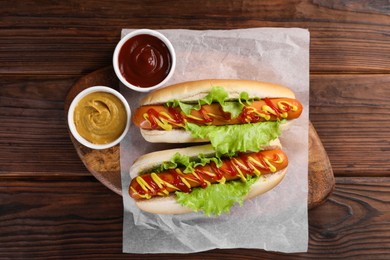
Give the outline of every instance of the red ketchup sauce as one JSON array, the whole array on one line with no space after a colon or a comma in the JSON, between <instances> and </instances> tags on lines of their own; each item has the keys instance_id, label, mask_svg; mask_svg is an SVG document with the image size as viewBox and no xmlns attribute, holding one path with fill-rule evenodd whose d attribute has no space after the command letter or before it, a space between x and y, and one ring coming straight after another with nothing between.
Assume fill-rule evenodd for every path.
<instances>
[{"instance_id":1,"label":"red ketchup sauce","mask_svg":"<svg viewBox=\"0 0 390 260\"><path fill-rule=\"evenodd\" d=\"M130 83L135 86L142 87L151 87L163 81L169 73L172 65L172 59L168 47L159 39L157 37L145 34L137 35L131 38L126 42L124 44L120 50L118 60L119 68L123 77Z\"/></svg>"},{"instance_id":2,"label":"red ketchup sauce","mask_svg":"<svg viewBox=\"0 0 390 260\"><path fill-rule=\"evenodd\" d=\"M205 166L197 166L194 168L194 172L185 174L178 174L174 168L161 173L161 181L157 181L161 184L159 186L149 174L142 175L136 178L141 178L148 186L143 187L133 180L129 187L131 197L135 198L139 195L162 196L169 195L163 192L167 187L167 183L175 188L168 187L172 190L167 192L174 192L176 189L187 193L192 191L192 188L198 187L205 188L210 184L225 178L228 180L234 180L238 178L246 178L247 175L267 174L272 172L270 165L274 167L283 162L277 153L269 154L268 152L268 158L265 158L262 151L254 153L246 154L241 154L237 157L232 159L228 158L222 160L222 166L218 168L215 162L210 162L209 167ZM270 160L273 164L268 164Z\"/></svg>"}]
</instances>

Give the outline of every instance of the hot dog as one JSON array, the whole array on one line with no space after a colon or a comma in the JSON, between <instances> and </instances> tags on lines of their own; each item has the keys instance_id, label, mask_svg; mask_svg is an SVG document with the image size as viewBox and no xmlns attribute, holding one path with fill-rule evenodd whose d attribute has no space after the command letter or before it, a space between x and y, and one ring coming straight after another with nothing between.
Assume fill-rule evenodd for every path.
<instances>
[{"instance_id":1,"label":"hot dog","mask_svg":"<svg viewBox=\"0 0 390 260\"><path fill-rule=\"evenodd\" d=\"M221 211L218 205L213 205L213 195L200 195L203 200L200 207L193 207L193 201L198 198L187 198L188 194L196 193L213 194L212 189L223 190L228 185L237 185L233 182L244 183L248 182L248 178L257 178L249 180L255 183L250 185L248 193L242 195L243 200L259 195L273 188L282 180L285 175L288 164L287 156L280 148L278 140L273 142L271 146L264 150L257 152L239 153L232 157L222 157L219 161L214 158L204 163L196 164L188 170L182 165L174 165L157 173L154 168L178 153L187 156L192 157L201 153L211 156L215 153L211 145L198 146L154 152L140 157L133 165L130 170L132 180L129 187L129 194L134 199L137 206L142 210L158 214L181 214L199 210L203 210L208 215L212 213L219 215ZM237 189L245 189L239 185Z\"/></svg>"},{"instance_id":2,"label":"hot dog","mask_svg":"<svg viewBox=\"0 0 390 260\"><path fill-rule=\"evenodd\" d=\"M299 117L302 111L302 104L295 99L295 95L289 88L279 85L263 82L244 80L233 80L209 79L175 84L151 93L142 100L139 108L133 113L132 122L141 129L141 133L148 142L173 142L180 143L206 141L210 140L208 136L195 136L188 124L199 126L226 126L247 125L265 122L284 121L289 122ZM213 99L210 95L217 88L227 93L223 98L219 97Z\"/></svg>"},{"instance_id":3,"label":"hot dog","mask_svg":"<svg viewBox=\"0 0 390 260\"><path fill-rule=\"evenodd\" d=\"M186 115L179 107L170 107L162 105L146 105L139 108L133 117L133 121L136 125L145 130L151 130L155 129L162 130L168 130L184 128L186 122L191 122L200 125L228 125L250 123L254 123L280 120L284 119L291 120L298 118L302 111L301 105L296 99L286 98L264 98L263 100L259 100L245 106L237 117L232 118L230 114L223 111L219 104L203 105L200 110L192 110L190 114Z\"/></svg>"}]
</instances>

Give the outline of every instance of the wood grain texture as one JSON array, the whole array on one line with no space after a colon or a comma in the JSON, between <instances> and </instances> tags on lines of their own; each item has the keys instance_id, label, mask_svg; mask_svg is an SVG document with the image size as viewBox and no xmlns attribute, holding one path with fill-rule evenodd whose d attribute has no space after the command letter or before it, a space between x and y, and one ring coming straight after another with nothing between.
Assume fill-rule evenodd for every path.
<instances>
[{"instance_id":1,"label":"wood grain texture","mask_svg":"<svg viewBox=\"0 0 390 260\"><path fill-rule=\"evenodd\" d=\"M31 180L10 178L1 180L0 196L2 205L0 209L1 216L0 237L0 258L4 259L8 257L15 259L40 259L69 258L76 254L83 255L82 251L88 252L88 248L92 249L89 253L93 255L104 254L108 250L114 252L120 252L122 223L122 200L103 186L87 179L74 178L66 179L58 179L51 177L46 179L35 179Z\"/></svg>"},{"instance_id":2,"label":"wood grain texture","mask_svg":"<svg viewBox=\"0 0 390 260\"><path fill-rule=\"evenodd\" d=\"M390 75L344 75L312 76L310 94L310 118L318 133L329 155L331 163L335 172L338 176L390 176L390 130L390 120L390 98Z\"/></svg>"},{"instance_id":3,"label":"wood grain texture","mask_svg":"<svg viewBox=\"0 0 390 260\"><path fill-rule=\"evenodd\" d=\"M74 83L77 78L66 76L42 76L27 75L18 77L10 76L0 76L0 175L31 176L58 174L65 172L75 175L85 175L85 168L83 168L81 163L77 163L78 158L70 141L63 111L64 101L69 88Z\"/></svg>"},{"instance_id":4,"label":"wood grain texture","mask_svg":"<svg viewBox=\"0 0 390 260\"><path fill-rule=\"evenodd\" d=\"M389 37L390 22L388 2L384 0L372 1L335 0L329 1L320 0L312 1L303 0L285 1L280 0L270 1L212 1L208 0L188 1L149 1L145 4L135 1L51 1L31 1L27 4L22 1L2 1L0 13L2 20L0 24L0 73L7 74L33 73L63 75L87 73L110 64L114 48L120 37L120 29L125 28L145 28L158 29L162 28L207 29L229 29L259 27L297 27L308 28L311 33L311 72L362 73L390 73L390 52Z\"/></svg>"},{"instance_id":5,"label":"wood grain texture","mask_svg":"<svg viewBox=\"0 0 390 260\"><path fill-rule=\"evenodd\" d=\"M300 254L285 254L246 249L217 250L185 255L180 254L132 255L122 254L122 199L117 196L91 177L57 178L53 177L32 179L16 178L0 178L0 195L2 202L0 209L0 258L25 259L56 259L60 258L85 259L158 259L165 257L169 259L236 259L328 259L332 258L377 259L387 259L390 255L390 227L389 218L390 178L338 178L335 191L327 202L309 212L310 233L309 252Z\"/></svg>"},{"instance_id":6,"label":"wood grain texture","mask_svg":"<svg viewBox=\"0 0 390 260\"><path fill-rule=\"evenodd\" d=\"M0 259L258 259L390 259L390 216L389 212L390 158L389 104L390 48L390 8L388 0L284 0L262 1L249 0L229 1L218 0L178 1L95 0L35 1L20 1L2 0L0 11ZM310 65L311 69L310 118L320 137L327 152L336 177L336 190L327 201L309 213L310 231L309 253L303 254L284 254L246 249L217 250L187 255L134 255L122 254L122 219L123 211L121 198L93 178L75 153L67 131L63 108L67 92L79 77L111 64L111 58L122 28L184 29L231 29L252 27L300 27L309 29L311 37Z\"/></svg>"}]
</instances>

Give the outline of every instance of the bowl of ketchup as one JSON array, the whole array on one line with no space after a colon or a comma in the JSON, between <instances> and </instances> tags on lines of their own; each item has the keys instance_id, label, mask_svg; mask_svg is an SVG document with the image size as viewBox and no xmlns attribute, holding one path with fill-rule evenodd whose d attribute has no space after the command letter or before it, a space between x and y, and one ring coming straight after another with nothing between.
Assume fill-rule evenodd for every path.
<instances>
[{"instance_id":1,"label":"bowl of ketchup","mask_svg":"<svg viewBox=\"0 0 390 260\"><path fill-rule=\"evenodd\" d=\"M176 64L176 57L174 49L171 43L164 35L157 31L146 29L139 29L131 32L121 39L115 49L113 57L113 64L115 72L120 81L126 86L134 90L141 92L147 92L158 88L162 86L170 79L174 72Z\"/></svg>"}]
</instances>

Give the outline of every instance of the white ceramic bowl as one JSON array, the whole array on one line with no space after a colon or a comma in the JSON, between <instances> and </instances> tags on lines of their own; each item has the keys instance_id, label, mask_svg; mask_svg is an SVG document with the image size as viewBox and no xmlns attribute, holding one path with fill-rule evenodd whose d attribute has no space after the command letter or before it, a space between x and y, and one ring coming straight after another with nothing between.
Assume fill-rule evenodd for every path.
<instances>
[{"instance_id":1,"label":"white ceramic bowl","mask_svg":"<svg viewBox=\"0 0 390 260\"><path fill-rule=\"evenodd\" d=\"M148 29L138 29L140 30L135 30L131 32L122 38L117 45L114 52L113 59L113 64L114 70L117 76L122 83L126 86L133 90L140 92L148 92L155 89L159 88L165 84L172 76L175 70L176 64L176 56L175 51L170 41L164 35L157 31ZM142 35L143 34L150 35L156 37L162 41L167 47L169 51L171 58L171 67L169 72L167 76L159 83L153 86L147 87L142 87L136 86L127 81L120 71L119 64L118 60L120 51L123 45L131 38L138 35Z\"/></svg>"},{"instance_id":2,"label":"white ceramic bowl","mask_svg":"<svg viewBox=\"0 0 390 260\"><path fill-rule=\"evenodd\" d=\"M129 105L125 98L117 91L111 88L104 86L94 86L86 89L79 93L73 100L69 108L68 113L68 125L72 135L78 142L85 146L90 148L99 150L100 149L106 149L114 146L120 142L124 138L127 133L129 129L130 124L131 112ZM104 144L96 144L89 141L82 137L78 132L75 125L74 120L74 111L76 106L82 98L94 92L106 92L112 94L118 98L123 104L125 108L127 116L127 120L125 128L119 138L118 138L112 142Z\"/></svg>"}]
</instances>

